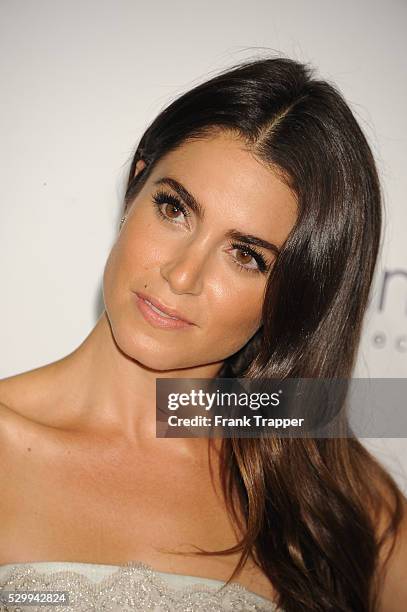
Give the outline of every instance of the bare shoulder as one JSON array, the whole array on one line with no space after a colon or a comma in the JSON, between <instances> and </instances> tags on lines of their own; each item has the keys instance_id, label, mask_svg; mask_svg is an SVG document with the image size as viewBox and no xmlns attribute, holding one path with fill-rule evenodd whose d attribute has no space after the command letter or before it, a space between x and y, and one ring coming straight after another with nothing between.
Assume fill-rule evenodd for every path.
<instances>
[{"instance_id":1,"label":"bare shoulder","mask_svg":"<svg viewBox=\"0 0 407 612\"><path fill-rule=\"evenodd\" d=\"M59 360L0 380L0 405L4 406L0 414L0 418L12 420L13 416L16 422L22 424L34 423L47 425L52 420L54 411L52 407L56 405L56 390L62 393L64 388L60 377L58 377L58 366L63 360Z\"/></svg>"},{"instance_id":2,"label":"bare shoulder","mask_svg":"<svg viewBox=\"0 0 407 612\"><path fill-rule=\"evenodd\" d=\"M377 572L377 576L379 583L378 612L405 612L407 607L407 499L402 493L401 518L396 539L391 538L386 541L380 552ZM385 488L383 493L385 509L382 512L378 527L378 536L381 537L389 525L390 514L395 508L393 495Z\"/></svg>"},{"instance_id":3,"label":"bare shoulder","mask_svg":"<svg viewBox=\"0 0 407 612\"><path fill-rule=\"evenodd\" d=\"M23 448L30 447L30 428L29 421L2 402L0 402L0 486L1 490L0 517L0 535L4 535L3 529L7 529L10 523L10 513L14 505L11 501L15 499L16 492L19 490L21 469L24 459Z\"/></svg>"},{"instance_id":4,"label":"bare shoulder","mask_svg":"<svg viewBox=\"0 0 407 612\"><path fill-rule=\"evenodd\" d=\"M32 411L32 405L38 407L38 403L41 393L45 386L47 374L49 370L49 365L37 368L0 379L0 403L3 407L12 411L13 413L30 418Z\"/></svg>"},{"instance_id":5,"label":"bare shoulder","mask_svg":"<svg viewBox=\"0 0 407 612\"><path fill-rule=\"evenodd\" d=\"M13 375L6 378L0 379L0 442L4 452L8 447L11 434L15 434L18 426L23 424L27 417L18 407L24 404L23 397L27 386L25 381L30 379L30 372Z\"/></svg>"},{"instance_id":6,"label":"bare shoulder","mask_svg":"<svg viewBox=\"0 0 407 612\"><path fill-rule=\"evenodd\" d=\"M21 451L25 448L30 448L30 443L38 436L39 426L45 417L46 404L38 400L44 386L39 375L40 369L29 371L6 378L0 379L0 477L2 484L9 473L16 469L23 458Z\"/></svg>"},{"instance_id":7,"label":"bare shoulder","mask_svg":"<svg viewBox=\"0 0 407 612\"><path fill-rule=\"evenodd\" d=\"M18 464L21 458L20 450L32 437L34 432L33 423L23 415L0 400L0 482L4 486L4 480L13 470Z\"/></svg>"},{"instance_id":8,"label":"bare shoulder","mask_svg":"<svg viewBox=\"0 0 407 612\"><path fill-rule=\"evenodd\" d=\"M0 458L1 460L0 465L4 465L3 461L8 450L10 446L12 435L15 430L16 424L16 420L18 420L16 413L5 404L0 401Z\"/></svg>"}]
</instances>

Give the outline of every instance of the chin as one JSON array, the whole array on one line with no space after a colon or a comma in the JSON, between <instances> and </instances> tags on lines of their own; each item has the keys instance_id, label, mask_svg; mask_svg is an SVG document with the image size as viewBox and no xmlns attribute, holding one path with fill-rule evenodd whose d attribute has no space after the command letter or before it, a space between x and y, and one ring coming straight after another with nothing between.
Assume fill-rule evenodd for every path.
<instances>
[{"instance_id":1,"label":"chin","mask_svg":"<svg viewBox=\"0 0 407 612\"><path fill-rule=\"evenodd\" d=\"M113 336L117 346L123 354L137 362L143 366L156 371L164 371L187 367L184 359L180 360L182 347L177 347L177 344L166 339L160 340L145 334L141 331L133 328L130 329L128 324L120 325L116 327L112 326Z\"/></svg>"}]
</instances>

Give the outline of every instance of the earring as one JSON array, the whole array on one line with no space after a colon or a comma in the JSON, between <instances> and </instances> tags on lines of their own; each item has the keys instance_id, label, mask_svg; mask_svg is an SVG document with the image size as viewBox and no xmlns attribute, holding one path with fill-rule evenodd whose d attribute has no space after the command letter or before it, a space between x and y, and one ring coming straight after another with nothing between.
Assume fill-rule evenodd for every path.
<instances>
[{"instance_id":1,"label":"earring","mask_svg":"<svg viewBox=\"0 0 407 612\"><path fill-rule=\"evenodd\" d=\"M123 224L126 219L126 215L125 215L121 218L120 223L119 229L121 229Z\"/></svg>"}]
</instances>

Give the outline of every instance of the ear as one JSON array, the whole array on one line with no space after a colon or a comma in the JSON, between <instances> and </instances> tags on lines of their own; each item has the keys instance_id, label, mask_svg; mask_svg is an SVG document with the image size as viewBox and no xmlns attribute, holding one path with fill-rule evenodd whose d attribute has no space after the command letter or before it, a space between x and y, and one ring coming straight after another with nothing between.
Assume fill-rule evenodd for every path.
<instances>
[{"instance_id":1,"label":"ear","mask_svg":"<svg viewBox=\"0 0 407 612\"><path fill-rule=\"evenodd\" d=\"M136 164L134 175L134 177L133 178L146 167L146 163L143 159L139 159Z\"/></svg>"}]
</instances>

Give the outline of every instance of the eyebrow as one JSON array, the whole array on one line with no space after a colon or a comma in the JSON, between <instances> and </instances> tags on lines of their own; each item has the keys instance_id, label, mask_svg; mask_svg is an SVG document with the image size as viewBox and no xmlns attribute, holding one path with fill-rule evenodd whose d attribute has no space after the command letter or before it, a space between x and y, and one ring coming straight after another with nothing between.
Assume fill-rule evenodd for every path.
<instances>
[{"instance_id":1,"label":"eyebrow","mask_svg":"<svg viewBox=\"0 0 407 612\"><path fill-rule=\"evenodd\" d=\"M197 216L199 220L203 221L204 217L204 208L200 202L177 180L172 177L165 176L158 179L152 184L157 185L162 185L166 184L176 191L181 198ZM231 229L226 232L226 237L230 239L238 240L243 243L250 245L254 245L272 251L277 257L281 251L275 244L250 234L245 234L235 229Z\"/></svg>"}]
</instances>

